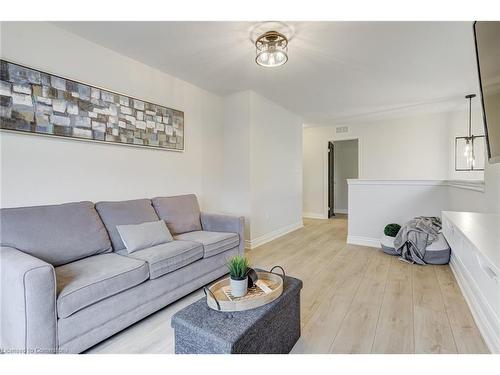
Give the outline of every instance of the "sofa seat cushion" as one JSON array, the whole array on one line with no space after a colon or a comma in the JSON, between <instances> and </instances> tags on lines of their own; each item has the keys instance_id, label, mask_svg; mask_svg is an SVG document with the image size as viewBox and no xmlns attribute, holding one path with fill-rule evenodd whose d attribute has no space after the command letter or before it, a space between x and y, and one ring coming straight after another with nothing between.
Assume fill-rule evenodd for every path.
<instances>
[{"instance_id":1,"label":"sofa seat cushion","mask_svg":"<svg viewBox=\"0 0 500 375\"><path fill-rule=\"evenodd\" d=\"M194 241L202 244L204 249L204 258L207 258L238 246L239 244L239 235L235 233L203 231L195 231L178 235L175 238L179 240Z\"/></svg>"},{"instance_id":2,"label":"sofa seat cushion","mask_svg":"<svg viewBox=\"0 0 500 375\"><path fill-rule=\"evenodd\" d=\"M200 243L188 241L175 240L170 242L162 244L136 251L131 254L127 254L125 249L119 253L125 253L129 257L141 260L146 261L149 267L150 279L154 279L176 270L203 258L203 247Z\"/></svg>"},{"instance_id":3,"label":"sofa seat cushion","mask_svg":"<svg viewBox=\"0 0 500 375\"><path fill-rule=\"evenodd\" d=\"M151 222L158 221L159 219L149 199L139 199L135 200L110 202L98 202L95 206L109 234L114 251L125 249L125 246L117 229L117 225L131 225L140 224L146 222Z\"/></svg>"},{"instance_id":4,"label":"sofa seat cushion","mask_svg":"<svg viewBox=\"0 0 500 375\"><path fill-rule=\"evenodd\" d=\"M55 268L57 287L57 310L59 318L65 318L86 307L137 285L149 278L149 271L146 262L113 253L107 253L86 258Z\"/></svg>"}]
</instances>

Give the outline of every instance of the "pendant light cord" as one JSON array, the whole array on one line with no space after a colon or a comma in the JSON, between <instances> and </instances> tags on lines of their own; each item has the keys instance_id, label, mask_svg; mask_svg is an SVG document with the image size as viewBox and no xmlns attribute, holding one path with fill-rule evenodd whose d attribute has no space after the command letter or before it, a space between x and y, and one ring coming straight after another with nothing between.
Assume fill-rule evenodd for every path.
<instances>
[{"instance_id":1,"label":"pendant light cord","mask_svg":"<svg viewBox=\"0 0 500 375\"><path fill-rule=\"evenodd\" d=\"M469 97L469 138L472 138L472 130L471 123L472 119L471 106L472 97Z\"/></svg>"}]
</instances>

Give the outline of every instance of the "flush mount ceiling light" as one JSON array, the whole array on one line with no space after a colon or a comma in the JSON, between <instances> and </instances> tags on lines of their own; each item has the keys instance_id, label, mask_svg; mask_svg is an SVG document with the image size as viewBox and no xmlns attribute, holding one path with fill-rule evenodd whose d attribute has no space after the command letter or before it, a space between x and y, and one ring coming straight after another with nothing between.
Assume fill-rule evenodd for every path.
<instances>
[{"instance_id":1,"label":"flush mount ceiling light","mask_svg":"<svg viewBox=\"0 0 500 375\"><path fill-rule=\"evenodd\" d=\"M256 58L255 60L258 65L266 67L275 67L283 65L288 61L288 39L282 34L276 31L268 31L257 38L255 42L256 52Z\"/></svg>"}]
</instances>

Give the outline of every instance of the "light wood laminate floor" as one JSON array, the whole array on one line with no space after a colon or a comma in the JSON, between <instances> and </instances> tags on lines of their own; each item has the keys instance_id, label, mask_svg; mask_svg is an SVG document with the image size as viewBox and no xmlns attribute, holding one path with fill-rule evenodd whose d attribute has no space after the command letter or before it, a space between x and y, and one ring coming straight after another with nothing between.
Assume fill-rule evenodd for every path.
<instances>
[{"instance_id":1,"label":"light wood laminate floor","mask_svg":"<svg viewBox=\"0 0 500 375\"><path fill-rule=\"evenodd\" d=\"M467 306L449 266L420 266L408 264L372 248L346 244L347 218L341 215L331 220L304 219L304 227L247 253L253 266L268 269L275 265L282 265L288 274L302 279L304 284L301 296L301 313L302 335L291 353L488 353L487 348ZM170 319L175 312L204 296L199 290L141 321L89 350L90 353L173 353L173 331L170 325Z\"/></svg>"}]
</instances>

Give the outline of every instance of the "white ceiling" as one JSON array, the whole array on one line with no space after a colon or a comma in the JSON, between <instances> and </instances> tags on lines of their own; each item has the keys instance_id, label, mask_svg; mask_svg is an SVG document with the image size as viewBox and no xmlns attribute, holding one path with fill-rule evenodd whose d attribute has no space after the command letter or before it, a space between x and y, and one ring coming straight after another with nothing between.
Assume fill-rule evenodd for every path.
<instances>
[{"instance_id":1,"label":"white ceiling","mask_svg":"<svg viewBox=\"0 0 500 375\"><path fill-rule=\"evenodd\" d=\"M477 82L472 27L472 22L288 22L292 35L289 45L289 61L284 66L272 69L259 67L254 63L255 53L250 36L270 25L246 22L56 22L59 27L220 95L250 89L300 115L309 123L347 122L366 117L409 111L437 111L463 104L465 94L477 91Z\"/></svg>"}]
</instances>

